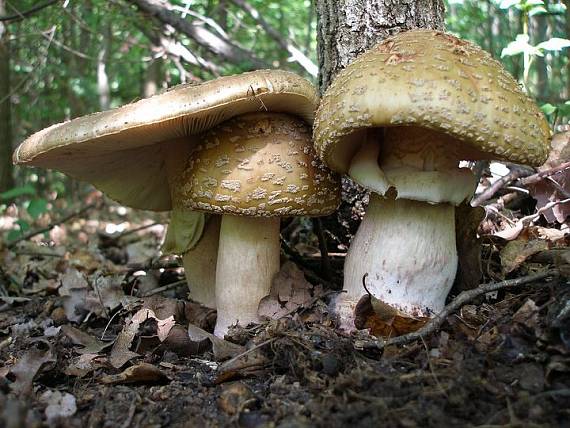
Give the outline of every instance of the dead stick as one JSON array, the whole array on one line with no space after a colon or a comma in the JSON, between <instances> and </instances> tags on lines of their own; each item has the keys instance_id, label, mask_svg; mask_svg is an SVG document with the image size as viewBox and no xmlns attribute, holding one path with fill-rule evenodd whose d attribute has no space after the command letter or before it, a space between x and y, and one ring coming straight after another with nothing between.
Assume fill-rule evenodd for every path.
<instances>
[{"instance_id":1,"label":"dead stick","mask_svg":"<svg viewBox=\"0 0 570 428\"><path fill-rule=\"evenodd\" d=\"M495 182L488 188L481 193L472 200L471 205L476 207L480 205L487 200L492 198L496 192L511 182L518 179L527 172L521 169L522 170L515 170L510 172L506 175L502 177Z\"/></svg>"},{"instance_id":2,"label":"dead stick","mask_svg":"<svg viewBox=\"0 0 570 428\"><path fill-rule=\"evenodd\" d=\"M433 318L420 329L411 333L386 340L362 341L356 341L354 346L358 349L376 349L381 350L387 346L407 344L433 333L444 323L448 316L455 312L465 304L484 294L506 288L519 286L541 280L550 277L557 277L561 274L557 268L543 272L514 279L493 283L484 284L475 289L463 291L437 315Z\"/></svg>"},{"instance_id":3,"label":"dead stick","mask_svg":"<svg viewBox=\"0 0 570 428\"><path fill-rule=\"evenodd\" d=\"M147 297L166 291L176 288L187 283L188 282L184 279L185 280L180 280L151 290L148 292L143 294L141 297Z\"/></svg>"},{"instance_id":4,"label":"dead stick","mask_svg":"<svg viewBox=\"0 0 570 428\"><path fill-rule=\"evenodd\" d=\"M66 222L75 217L81 216L81 215L94 208L99 204L93 203L88 205L77 211L73 212L54 222L43 228L32 231L14 240L7 244L7 248L11 249L18 243L29 239L37 235L47 232L51 231L55 227Z\"/></svg>"},{"instance_id":5,"label":"dead stick","mask_svg":"<svg viewBox=\"0 0 570 428\"><path fill-rule=\"evenodd\" d=\"M550 169L538 172L538 173L522 178L518 181L523 185L534 184L540 181L545 177L550 176L561 173L569 169L570 169L570 161L569 161Z\"/></svg>"}]
</instances>

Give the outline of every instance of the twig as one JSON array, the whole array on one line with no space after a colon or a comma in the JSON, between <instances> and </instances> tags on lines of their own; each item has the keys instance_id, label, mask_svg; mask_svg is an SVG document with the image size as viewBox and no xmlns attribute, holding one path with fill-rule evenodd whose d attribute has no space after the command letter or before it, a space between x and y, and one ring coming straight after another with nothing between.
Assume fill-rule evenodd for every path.
<instances>
[{"instance_id":1,"label":"twig","mask_svg":"<svg viewBox=\"0 0 570 428\"><path fill-rule=\"evenodd\" d=\"M68 221L73 218L80 216L93 208L97 207L98 203L93 203L88 205L77 211L73 212L54 222L43 228L37 229L26 234L14 240L7 244L7 248L11 249L18 243L29 239L37 235L47 232L51 231L55 227Z\"/></svg>"},{"instance_id":2,"label":"twig","mask_svg":"<svg viewBox=\"0 0 570 428\"><path fill-rule=\"evenodd\" d=\"M547 271L509 280L493 283L484 284L475 289L463 291L449 304L438 314L427 323L420 329L414 332L385 340L355 341L355 348L360 349L376 349L381 350L387 346L407 344L433 333L443 325L447 317L462 307L463 305L484 294L506 288L515 287L541 280L550 277L557 277L561 274L558 269L553 269Z\"/></svg>"},{"instance_id":3,"label":"twig","mask_svg":"<svg viewBox=\"0 0 570 428\"><path fill-rule=\"evenodd\" d=\"M7 16L0 16L0 21L10 21L14 22L22 20L27 17L47 7L62 0L49 0L41 4L34 6L29 9L25 11L18 11L16 14Z\"/></svg>"},{"instance_id":4,"label":"twig","mask_svg":"<svg viewBox=\"0 0 570 428\"><path fill-rule=\"evenodd\" d=\"M185 280L181 280L150 290L149 292L145 293L139 297L147 297L166 291L173 289L179 286L187 283L188 282L184 279Z\"/></svg>"},{"instance_id":5,"label":"twig","mask_svg":"<svg viewBox=\"0 0 570 428\"><path fill-rule=\"evenodd\" d=\"M561 173L569 169L570 169L570 161L559 165L556 167L541 171L537 173L520 179L519 182L524 185L534 184L540 181L545 177L550 176Z\"/></svg>"},{"instance_id":6,"label":"twig","mask_svg":"<svg viewBox=\"0 0 570 428\"><path fill-rule=\"evenodd\" d=\"M526 173L528 172L521 169L519 170L515 170L510 172L506 175L502 177L495 182L488 188L481 193L472 200L471 205L476 207L480 205L487 200L492 198L496 192L511 182L516 180Z\"/></svg>"}]
</instances>

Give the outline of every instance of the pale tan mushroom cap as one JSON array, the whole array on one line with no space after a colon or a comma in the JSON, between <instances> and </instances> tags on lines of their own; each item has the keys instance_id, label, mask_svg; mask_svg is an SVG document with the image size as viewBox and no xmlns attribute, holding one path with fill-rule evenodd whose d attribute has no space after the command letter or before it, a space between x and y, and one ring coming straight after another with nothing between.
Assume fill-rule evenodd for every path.
<instances>
[{"instance_id":1,"label":"pale tan mushroom cap","mask_svg":"<svg viewBox=\"0 0 570 428\"><path fill-rule=\"evenodd\" d=\"M316 155L311 141L310 128L302 121L290 115L269 113L255 113L237 117L209 131L202 141L202 145L193 153L187 166L180 178L179 194L173 196L188 208L221 214L267 217L272 216L299 216L303 215L318 216L330 214L335 210L340 202L340 178L323 165Z\"/></svg>"},{"instance_id":2,"label":"pale tan mushroom cap","mask_svg":"<svg viewBox=\"0 0 570 428\"><path fill-rule=\"evenodd\" d=\"M508 160L514 162L536 165L542 164L548 155L550 130L545 118L533 101L522 92L518 84L504 69L499 62L475 45L445 33L428 30L415 30L398 34L385 40L360 56L337 76L323 97L315 119L314 136L317 152L327 165L337 172L346 173L351 159L361 143L364 129L373 127L420 126L447 134L483 153L483 158Z\"/></svg>"},{"instance_id":3,"label":"pale tan mushroom cap","mask_svg":"<svg viewBox=\"0 0 570 428\"><path fill-rule=\"evenodd\" d=\"M233 76L223 77L197 85L181 85L165 93L108 111L96 113L51 126L29 137L14 151L13 163L57 169L77 179L91 183L117 201L136 208L156 210L167 210L171 208L171 202L162 143L183 138L191 145L194 140L188 136L200 133L237 115L258 111L271 111L295 114L311 124L319 98L310 82L292 73L278 70L260 70Z\"/></svg>"}]
</instances>

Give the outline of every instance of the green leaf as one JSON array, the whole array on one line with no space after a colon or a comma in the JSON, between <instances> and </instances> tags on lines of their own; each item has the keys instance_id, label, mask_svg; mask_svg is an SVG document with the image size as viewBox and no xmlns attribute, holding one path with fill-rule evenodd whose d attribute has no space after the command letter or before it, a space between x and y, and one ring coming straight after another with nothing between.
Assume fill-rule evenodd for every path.
<instances>
[{"instance_id":1,"label":"green leaf","mask_svg":"<svg viewBox=\"0 0 570 428\"><path fill-rule=\"evenodd\" d=\"M4 192L0 193L0 200L5 201L3 200L8 200L16 198L21 196L28 195L36 195L36 190L32 185L28 184L27 185L21 186L16 187Z\"/></svg>"},{"instance_id":2,"label":"green leaf","mask_svg":"<svg viewBox=\"0 0 570 428\"><path fill-rule=\"evenodd\" d=\"M27 210L30 215L33 219L37 219L41 215L47 211L47 202L45 199L41 198L38 198L31 200L27 208Z\"/></svg>"},{"instance_id":3,"label":"green leaf","mask_svg":"<svg viewBox=\"0 0 570 428\"><path fill-rule=\"evenodd\" d=\"M20 228L10 230L7 235L7 239L8 241L12 241L22 236L23 236L24 233L30 229L30 225L24 220L19 219L15 222L18 226Z\"/></svg>"},{"instance_id":4,"label":"green leaf","mask_svg":"<svg viewBox=\"0 0 570 428\"><path fill-rule=\"evenodd\" d=\"M549 103L545 103L547 104L544 104L540 107L542 111L545 115L549 116L556 112L557 111L557 107Z\"/></svg>"},{"instance_id":5,"label":"green leaf","mask_svg":"<svg viewBox=\"0 0 570 428\"><path fill-rule=\"evenodd\" d=\"M556 38L556 37L540 43L535 48L551 51L561 51L562 49L570 47L570 40L562 38Z\"/></svg>"},{"instance_id":6,"label":"green leaf","mask_svg":"<svg viewBox=\"0 0 570 428\"><path fill-rule=\"evenodd\" d=\"M563 104L561 104L557 106L559 111L560 116L566 117L570 116L570 101L567 101Z\"/></svg>"}]
</instances>

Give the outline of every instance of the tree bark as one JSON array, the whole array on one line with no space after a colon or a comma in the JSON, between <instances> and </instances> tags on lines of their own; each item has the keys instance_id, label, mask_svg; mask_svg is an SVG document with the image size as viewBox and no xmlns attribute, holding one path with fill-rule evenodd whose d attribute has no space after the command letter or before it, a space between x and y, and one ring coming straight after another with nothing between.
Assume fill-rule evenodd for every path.
<instances>
[{"instance_id":1,"label":"tree bark","mask_svg":"<svg viewBox=\"0 0 570 428\"><path fill-rule=\"evenodd\" d=\"M10 55L9 34L7 24L0 22L0 191L8 190L14 186L12 160L11 162L12 144L11 114L10 93ZM6 15L5 0L0 0L0 16Z\"/></svg>"},{"instance_id":2,"label":"tree bark","mask_svg":"<svg viewBox=\"0 0 570 428\"><path fill-rule=\"evenodd\" d=\"M391 34L415 28L422 28L443 29L445 8L442 0L316 0L318 23L317 29L319 73L318 82L321 93L327 88L336 74L355 58L358 54L366 50Z\"/></svg>"}]
</instances>

